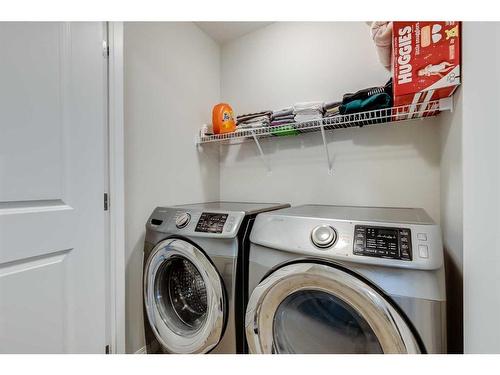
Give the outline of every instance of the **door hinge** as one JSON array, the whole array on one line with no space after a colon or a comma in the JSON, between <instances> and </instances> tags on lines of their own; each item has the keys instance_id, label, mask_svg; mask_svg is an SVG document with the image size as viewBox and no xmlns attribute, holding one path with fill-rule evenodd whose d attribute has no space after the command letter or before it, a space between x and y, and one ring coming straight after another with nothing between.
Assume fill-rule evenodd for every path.
<instances>
[{"instance_id":1,"label":"door hinge","mask_svg":"<svg viewBox=\"0 0 500 375\"><path fill-rule=\"evenodd\" d=\"M106 345L105 350L105 354L111 354L111 352L110 345Z\"/></svg>"},{"instance_id":2,"label":"door hinge","mask_svg":"<svg viewBox=\"0 0 500 375\"><path fill-rule=\"evenodd\" d=\"M104 40L103 43L103 56L106 58L110 57L109 56L110 51L109 46L107 42L107 41Z\"/></svg>"},{"instance_id":3,"label":"door hinge","mask_svg":"<svg viewBox=\"0 0 500 375\"><path fill-rule=\"evenodd\" d=\"M109 202L108 193L104 193L104 210L107 211L108 211L109 207Z\"/></svg>"}]
</instances>

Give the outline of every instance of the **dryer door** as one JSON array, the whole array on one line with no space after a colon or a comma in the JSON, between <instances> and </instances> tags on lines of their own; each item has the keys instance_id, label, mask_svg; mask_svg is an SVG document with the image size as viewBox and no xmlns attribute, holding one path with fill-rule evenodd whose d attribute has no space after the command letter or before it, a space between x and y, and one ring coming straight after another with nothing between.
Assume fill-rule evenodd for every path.
<instances>
[{"instance_id":1,"label":"dryer door","mask_svg":"<svg viewBox=\"0 0 500 375\"><path fill-rule=\"evenodd\" d=\"M410 328L397 310L387 301L385 297L367 283L354 275L332 265L313 263L293 263L278 269L262 281L254 290L249 301L246 314L246 333L249 349L253 353L420 353L419 346Z\"/></svg>"},{"instance_id":2,"label":"dryer door","mask_svg":"<svg viewBox=\"0 0 500 375\"><path fill-rule=\"evenodd\" d=\"M216 346L222 337L225 319L226 304L223 284L218 272L202 251L186 241L179 239L168 239L160 243L153 249L145 267L144 276L144 297L148 321L157 339L167 352L180 354L193 353L206 353Z\"/></svg>"}]
</instances>

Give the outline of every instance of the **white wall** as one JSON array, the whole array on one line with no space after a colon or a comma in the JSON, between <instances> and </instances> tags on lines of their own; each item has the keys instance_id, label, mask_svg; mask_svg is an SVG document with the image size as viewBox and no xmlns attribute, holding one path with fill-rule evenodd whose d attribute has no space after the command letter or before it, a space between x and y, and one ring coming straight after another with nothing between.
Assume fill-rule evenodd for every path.
<instances>
[{"instance_id":1,"label":"white wall","mask_svg":"<svg viewBox=\"0 0 500 375\"><path fill-rule=\"evenodd\" d=\"M377 126L372 128L339 130L328 134L329 145L333 159L334 176L328 176L320 134L262 141L272 167L272 174L268 176L253 143L221 147L220 194L222 200L284 201L294 204L311 203L422 207L439 223L440 217L440 147L439 130L436 119L428 119L411 125ZM222 46L222 74L221 99L231 104L238 114L268 109L277 109L300 101L341 99L343 93L385 83L390 74L378 63L367 25L363 23L274 23Z\"/></svg>"},{"instance_id":2,"label":"white wall","mask_svg":"<svg viewBox=\"0 0 500 375\"><path fill-rule=\"evenodd\" d=\"M500 353L500 327L498 320L500 309L500 182L500 114L499 110L500 96L500 23L496 22L465 23L463 29L463 147L463 189L464 217L463 221L464 273L464 350L468 353Z\"/></svg>"},{"instance_id":3,"label":"white wall","mask_svg":"<svg viewBox=\"0 0 500 375\"><path fill-rule=\"evenodd\" d=\"M141 289L142 285L142 256L144 236L144 226L151 211L158 205L180 204L219 199L218 149L205 148L204 153L198 153L194 145L194 137L200 125L210 121L210 108L220 100L220 50L217 44L192 23L126 23L124 33L125 65L125 142L126 270L126 288L127 352L135 352L144 345Z\"/></svg>"},{"instance_id":4,"label":"white wall","mask_svg":"<svg viewBox=\"0 0 500 375\"><path fill-rule=\"evenodd\" d=\"M439 127L441 132L441 178L440 182L441 224L445 254L446 279L447 287L447 317L448 339L448 352L453 353L463 353L463 347L463 223L463 197L462 180L463 176L462 167L462 133L463 111L462 88L459 88L454 98L454 111L441 114Z\"/></svg>"}]
</instances>

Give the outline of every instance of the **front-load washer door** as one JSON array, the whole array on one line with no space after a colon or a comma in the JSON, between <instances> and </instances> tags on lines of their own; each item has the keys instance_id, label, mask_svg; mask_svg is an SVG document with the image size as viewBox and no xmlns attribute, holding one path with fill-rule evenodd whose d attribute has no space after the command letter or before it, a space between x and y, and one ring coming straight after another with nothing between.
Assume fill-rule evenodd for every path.
<instances>
[{"instance_id":1,"label":"front-load washer door","mask_svg":"<svg viewBox=\"0 0 500 375\"><path fill-rule=\"evenodd\" d=\"M270 274L255 288L249 300L246 315L246 335L250 352L255 353L322 353L337 354L358 353L362 354L375 353L420 353L419 345L409 326L400 314L381 293L360 278L334 265L302 262L286 265Z\"/></svg>"},{"instance_id":2,"label":"front-load washer door","mask_svg":"<svg viewBox=\"0 0 500 375\"><path fill-rule=\"evenodd\" d=\"M181 239L168 239L161 242L153 249L145 267L144 276L144 299L149 323L157 339L167 352L179 354L196 353L206 353L216 346L223 334L226 308L225 293L221 278L213 265L202 251L190 243Z\"/></svg>"}]
</instances>

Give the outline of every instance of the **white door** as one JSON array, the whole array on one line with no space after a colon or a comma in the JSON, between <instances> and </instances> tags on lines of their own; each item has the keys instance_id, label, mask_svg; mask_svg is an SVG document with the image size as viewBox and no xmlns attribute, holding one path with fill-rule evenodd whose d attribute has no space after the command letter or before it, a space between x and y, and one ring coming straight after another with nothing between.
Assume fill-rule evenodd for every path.
<instances>
[{"instance_id":1,"label":"white door","mask_svg":"<svg viewBox=\"0 0 500 375\"><path fill-rule=\"evenodd\" d=\"M0 353L104 353L106 343L106 217L103 208L103 196L106 180L106 63L102 47L106 24L97 23L0 23Z\"/></svg>"}]
</instances>

